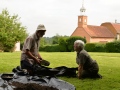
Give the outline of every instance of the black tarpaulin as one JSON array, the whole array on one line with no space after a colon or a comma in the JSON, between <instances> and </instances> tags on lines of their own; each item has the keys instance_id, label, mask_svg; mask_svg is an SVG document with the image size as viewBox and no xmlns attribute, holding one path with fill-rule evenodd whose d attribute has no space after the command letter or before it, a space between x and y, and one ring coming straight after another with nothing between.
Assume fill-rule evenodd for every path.
<instances>
[{"instance_id":1,"label":"black tarpaulin","mask_svg":"<svg viewBox=\"0 0 120 90\"><path fill-rule=\"evenodd\" d=\"M35 83L43 86L47 86L57 88L59 90L75 90L75 89L74 85L71 84L67 82L62 80L55 77L45 76L46 77L32 76L22 76L14 75L14 77L10 82L10 83L15 82L24 83L22 84L31 83ZM3 85L4 81L4 80L1 79L3 78L0 78L0 90L11 90L15 90L12 88L16 88L14 86L10 85L9 84L6 88L5 86L5 89L2 88L4 87L1 87ZM47 90L49 90L48 88Z\"/></svg>"}]
</instances>

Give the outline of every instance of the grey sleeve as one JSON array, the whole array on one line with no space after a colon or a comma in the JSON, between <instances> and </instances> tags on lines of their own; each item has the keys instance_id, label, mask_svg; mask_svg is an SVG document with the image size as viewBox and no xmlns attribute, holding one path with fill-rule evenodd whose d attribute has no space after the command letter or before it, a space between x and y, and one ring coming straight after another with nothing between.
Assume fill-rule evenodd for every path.
<instances>
[{"instance_id":1,"label":"grey sleeve","mask_svg":"<svg viewBox=\"0 0 120 90\"><path fill-rule=\"evenodd\" d=\"M86 60L86 55L85 57L84 53L80 53L79 56L79 64L84 65Z\"/></svg>"},{"instance_id":2,"label":"grey sleeve","mask_svg":"<svg viewBox=\"0 0 120 90\"><path fill-rule=\"evenodd\" d=\"M33 40L31 38L27 38L24 46L25 51L26 49L30 50L32 46Z\"/></svg>"}]
</instances>

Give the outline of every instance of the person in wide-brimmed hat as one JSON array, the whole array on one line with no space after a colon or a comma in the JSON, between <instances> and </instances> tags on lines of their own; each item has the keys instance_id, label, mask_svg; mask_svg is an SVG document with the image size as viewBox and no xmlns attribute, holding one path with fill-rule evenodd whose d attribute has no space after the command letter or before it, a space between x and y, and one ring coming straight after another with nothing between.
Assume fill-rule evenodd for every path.
<instances>
[{"instance_id":1,"label":"person in wide-brimmed hat","mask_svg":"<svg viewBox=\"0 0 120 90\"><path fill-rule=\"evenodd\" d=\"M39 64L37 65L42 65L49 66L50 63L42 58L39 52L40 40L43 36L44 35L45 35L46 30L44 25L42 24L38 25L38 26L34 34L30 36L27 37L24 43L21 55L21 68L23 69L27 69L28 71L32 71L33 73L34 69L34 65Z\"/></svg>"}]
</instances>

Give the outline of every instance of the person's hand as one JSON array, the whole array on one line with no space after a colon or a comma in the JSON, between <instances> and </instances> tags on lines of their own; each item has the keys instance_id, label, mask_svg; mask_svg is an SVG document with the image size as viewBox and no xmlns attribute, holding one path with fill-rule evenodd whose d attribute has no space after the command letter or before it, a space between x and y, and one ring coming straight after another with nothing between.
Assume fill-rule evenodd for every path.
<instances>
[{"instance_id":1,"label":"person's hand","mask_svg":"<svg viewBox=\"0 0 120 90\"><path fill-rule=\"evenodd\" d=\"M36 63L40 64L41 61L39 61L41 60L36 58Z\"/></svg>"},{"instance_id":2,"label":"person's hand","mask_svg":"<svg viewBox=\"0 0 120 90\"><path fill-rule=\"evenodd\" d=\"M44 59L40 58L38 59L42 60Z\"/></svg>"},{"instance_id":3,"label":"person's hand","mask_svg":"<svg viewBox=\"0 0 120 90\"><path fill-rule=\"evenodd\" d=\"M42 58L38 58L41 63L43 59Z\"/></svg>"}]
</instances>

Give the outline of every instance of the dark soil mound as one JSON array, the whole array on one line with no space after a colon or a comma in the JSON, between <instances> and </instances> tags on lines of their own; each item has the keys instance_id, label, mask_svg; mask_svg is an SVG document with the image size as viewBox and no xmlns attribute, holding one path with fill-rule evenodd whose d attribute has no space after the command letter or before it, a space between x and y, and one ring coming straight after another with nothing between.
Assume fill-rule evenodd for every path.
<instances>
[{"instance_id":1,"label":"dark soil mound","mask_svg":"<svg viewBox=\"0 0 120 90\"><path fill-rule=\"evenodd\" d=\"M25 84L17 82L12 82L12 85L16 87L16 88L13 89L16 90L59 90L55 88L54 87L44 86L34 83L27 83Z\"/></svg>"}]
</instances>

